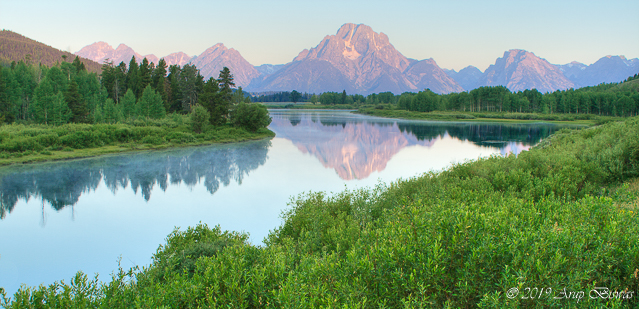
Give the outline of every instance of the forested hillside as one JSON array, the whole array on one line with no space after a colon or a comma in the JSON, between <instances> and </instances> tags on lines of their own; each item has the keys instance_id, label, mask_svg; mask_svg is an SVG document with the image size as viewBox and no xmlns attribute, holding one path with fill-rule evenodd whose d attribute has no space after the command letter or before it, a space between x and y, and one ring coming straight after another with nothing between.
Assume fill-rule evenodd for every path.
<instances>
[{"instance_id":1,"label":"forested hillside","mask_svg":"<svg viewBox=\"0 0 639 309\"><path fill-rule=\"evenodd\" d=\"M22 60L29 64L42 64L49 67L61 62L70 61L77 56L69 52L62 51L23 36L14 32L3 29L0 33L0 63L10 64L12 62L18 62ZM87 70L91 72L99 73L101 66L99 63L83 58L79 58L80 62L82 62Z\"/></svg>"}]
</instances>

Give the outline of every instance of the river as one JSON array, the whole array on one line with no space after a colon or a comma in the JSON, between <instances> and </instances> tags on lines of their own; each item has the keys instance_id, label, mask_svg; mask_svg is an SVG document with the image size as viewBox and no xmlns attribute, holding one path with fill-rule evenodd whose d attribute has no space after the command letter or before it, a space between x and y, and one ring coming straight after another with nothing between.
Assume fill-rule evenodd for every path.
<instances>
[{"instance_id":1,"label":"river","mask_svg":"<svg viewBox=\"0 0 639 309\"><path fill-rule=\"evenodd\" d=\"M378 118L339 111L305 111L271 110L272 122L269 128L277 134L271 140L134 153L85 159L0 168L0 284L10 296L23 284L35 286L61 280L67 282L79 270L104 280L118 267L118 259L123 268L148 265L154 252L175 227L185 228L202 222L211 226L220 225L222 229L248 232L253 244L260 245L267 233L281 224L280 215L292 198L309 191L335 192L372 186L443 169L455 163L486 156L516 154L526 150L561 127L553 124L512 124L411 121Z\"/></svg>"}]
</instances>

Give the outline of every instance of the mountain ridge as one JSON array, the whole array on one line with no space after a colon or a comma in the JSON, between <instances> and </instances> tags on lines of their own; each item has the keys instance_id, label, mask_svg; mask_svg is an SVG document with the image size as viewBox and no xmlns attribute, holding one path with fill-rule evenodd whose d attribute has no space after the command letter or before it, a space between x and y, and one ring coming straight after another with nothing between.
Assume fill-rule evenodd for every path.
<instances>
[{"instance_id":1,"label":"mountain ridge","mask_svg":"<svg viewBox=\"0 0 639 309\"><path fill-rule=\"evenodd\" d=\"M627 59L623 56L605 56L589 66L575 61L562 65L553 64L529 51L518 49L508 50L483 72L471 65L457 72L440 68L433 58L421 60L407 58L394 48L387 35L382 32L377 33L368 25L347 23L341 26L334 35L327 35L314 47L304 49L290 62L286 64L253 66L240 55L239 51L219 43L192 58L185 54L171 58L172 54L164 57L168 64L195 64L205 78L216 77L223 66L229 67L234 75L237 84L252 92L279 91L297 91L313 93L332 91L365 94L390 91L397 94L407 91L414 92L429 89L437 93L469 91L478 87L503 85L514 91L535 88L542 92L596 85L605 82L617 82L639 72L639 58ZM128 46L120 43L121 54L128 53L129 57L139 55Z\"/></svg>"}]
</instances>

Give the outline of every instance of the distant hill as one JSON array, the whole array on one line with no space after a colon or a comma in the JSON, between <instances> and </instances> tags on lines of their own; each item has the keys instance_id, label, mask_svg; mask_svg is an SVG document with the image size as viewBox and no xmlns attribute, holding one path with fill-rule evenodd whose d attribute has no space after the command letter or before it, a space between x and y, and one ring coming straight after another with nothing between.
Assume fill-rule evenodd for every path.
<instances>
[{"instance_id":1,"label":"distant hill","mask_svg":"<svg viewBox=\"0 0 639 309\"><path fill-rule=\"evenodd\" d=\"M66 62L70 62L75 59L76 55L68 52L62 51L52 47L28 38L14 32L3 29L0 33L0 60L6 62L25 60L29 54L31 63L40 63L47 66L52 66L60 62L65 61L62 56L67 55ZM84 64L88 71L99 73L101 70L101 64L85 58L80 57L80 61Z\"/></svg>"}]
</instances>

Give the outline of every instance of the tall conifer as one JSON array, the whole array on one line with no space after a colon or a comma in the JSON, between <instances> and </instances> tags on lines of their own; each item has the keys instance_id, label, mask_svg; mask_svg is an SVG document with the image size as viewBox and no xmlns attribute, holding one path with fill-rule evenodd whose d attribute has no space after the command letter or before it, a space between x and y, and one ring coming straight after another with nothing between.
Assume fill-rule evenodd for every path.
<instances>
[{"instance_id":1,"label":"tall conifer","mask_svg":"<svg viewBox=\"0 0 639 309\"><path fill-rule=\"evenodd\" d=\"M128 68L126 84L127 84L127 88L132 90L132 91L138 98L138 65L135 59L135 57L132 57Z\"/></svg>"}]
</instances>

